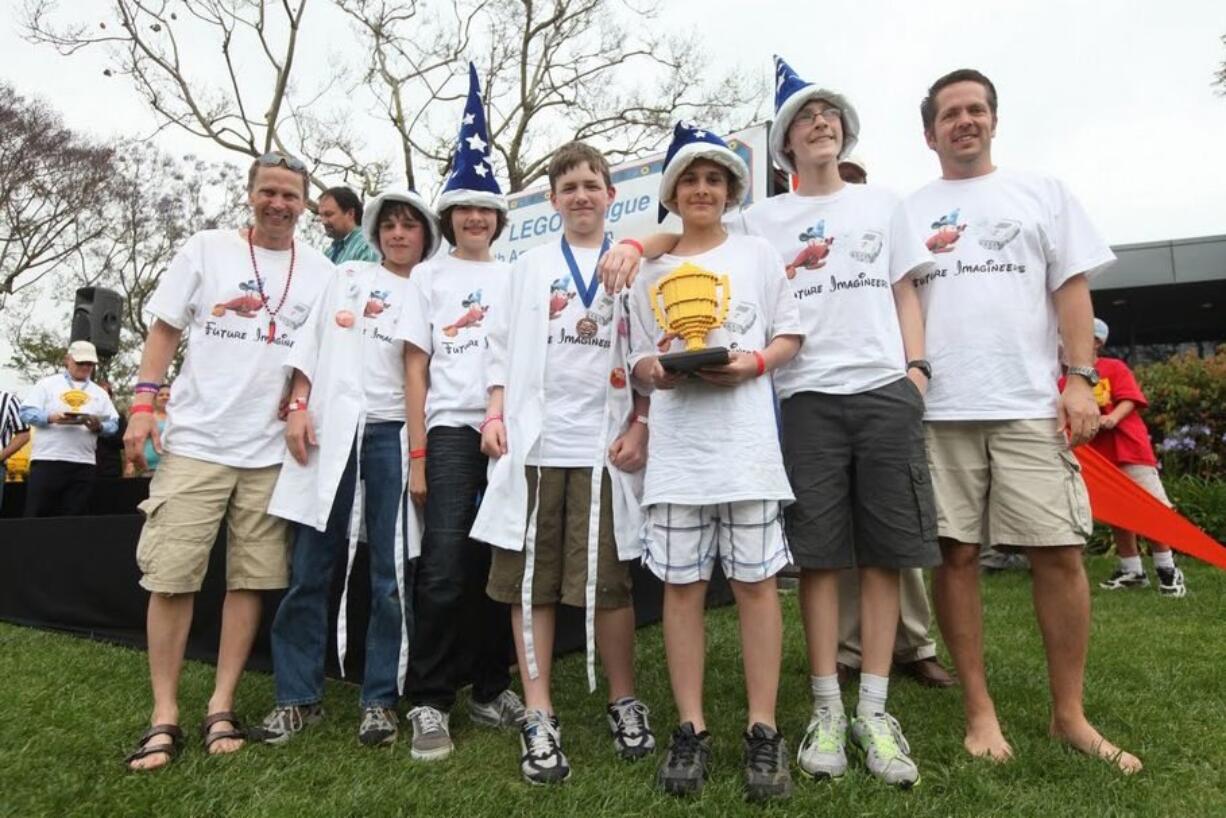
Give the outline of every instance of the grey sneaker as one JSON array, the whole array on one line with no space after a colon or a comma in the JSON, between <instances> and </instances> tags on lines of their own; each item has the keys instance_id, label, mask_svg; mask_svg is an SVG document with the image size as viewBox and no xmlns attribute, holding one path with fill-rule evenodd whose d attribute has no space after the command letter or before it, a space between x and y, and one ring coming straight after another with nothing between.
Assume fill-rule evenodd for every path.
<instances>
[{"instance_id":1,"label":"grey sneaker","mask_svg":"<svg viewBox=\"0 0 1226 818\"><path fill-rule=\"evenodd\" d=\"M1150 583L1147 575L1144 570L1136 572L1117 566L1110 577L1099 584L1100 588L1106 590L1123 590L1133 588L1143 588L1148 587Z\"/></svg>"},{"instance_id":2,"label":"grey sneaker","mask_svg":"<svg viewBox=\"0 0 1226 818\"><path fill-rule=\"evenodd\" d=\"M359 742L365 746L372 747L390 745L396 741L398 734L398 716L395 709L379 707L365 707L363 711L362 719L358 735Z\"/></svg>"},{"instance_id":3,"label":"grey sneaker","mask_svg":"<svg viewBox=\"0 0 1226 818\"><path fill-rule=\"evenodd\" d=\"M907 789L919 783L920 777L917 765L909 756L910 748L897 720L887 713L879 713L867 718L854 717L851 724L852 741L864 752L866 765L870 773L886 783Z\"/></svg>"},{"instance_id":4,"label":"grey sneaker","mask_svg":"<svg viewBox=\"0 0 1226 818\"><path fill-rule=\"evenodd\" d=\"M788 798L792 791L792 779L790 774L788 752L785 740L777 730L761 723L755 723L744 735L744 771L747 800L756 802Z\"/></svg>"},{"instance_id":5,"label":"grey sneaker","mask_svg":"<svg viewBox=\"0 0 1226 818\"><path fill-rule=\"evenodd\" d=\"M663 760L657 772L657 784L668 794L680 796L700 793L708 776L711 750L711 735L705 730L697 734L691 722L686 722L678 727L673 733Z\"/></svg>"},{"instance_id":6,"label":"grey sneaker","mask_svg":"<svg viewBox=\"0 0 1226 818\"><path fill-rule=\"evenodd\" d=\"M846 771L848 765L845 749L848 722L844 713L834 713L829 707L823 706L815 709L799 747L797 757L798 766L808 776L819 779L841 777Z\"/></svg>"},{"instance_id":7,"label":"grey sneaker","mask_svg":"<svg viewBox=\"0 0 1226 818\"><path fill-rule=\"evenodd\" d=\"M521 772L527 783L541 785L562 783L569 778L571 771L568 761L562 750L559 724L556 717L537 710L527 711L521 722Z\"/></svg>"},{"instance_id":8,"label":"grey sneaker","mask_svg":"<svg viewBox=\"0 0 1226 818\"><path fill-rule=\"evenodd\" d=\"M410 750L410 754L413 759L425 761L440 760L450 755L454 748L449 729L449 715L429 705L416 707L409 711L407 717L412 727L413 733Z\"/></svg>"},{"instance_id":9,"label":"grey sneaker","mask_svg":"<svg viewBox=\"0 0 1226 818\"><path fill-rule=\"evenodd\" d=\"M311 725L318 723L324 716L323 706L317 703L311 705L276 707L266 717L260 726L251 728L248 733L248 738L272 745L282 745Z\"/></svg>"},{"instance_id":10,"label":"grey sneaker","mask_svg":"<svg viewBox=\"0 0 1226 818\"><path fill-rule=\"evenodd\" d=\"M1155 569L1158 579L1158 588L1160 595L1172 598L1184 598L1187 592L1183 571L1177 567L1171 568L1159 568Z\"/></svg>"},{"instance_id":11,"label":"grey sneaker","mask_svg":"<svg viewBox=\"0 0 1226 818\"><path fill-rule=\"evenodd\" d=\"M525 709L522 701L514 691L509 688L500 693L493 701L486 703L479 703L474 700L470 702L469 711L471 721L477 725L494 728L508 728L516 726L524 719Z\"/></svg>"},{"instance_id":12,"label":"grey sneaker","mask_svg":"<svg viewBox=\"0 0 1226 818\"><path fill-rule=\"evenodd\" d=\"M656 745L655 738L648 721L649 710L643 702L633 697L624 697L607 706L607 718L617 756L625 760L638 760L654 752Z\"/></svg>"}]
</instances>

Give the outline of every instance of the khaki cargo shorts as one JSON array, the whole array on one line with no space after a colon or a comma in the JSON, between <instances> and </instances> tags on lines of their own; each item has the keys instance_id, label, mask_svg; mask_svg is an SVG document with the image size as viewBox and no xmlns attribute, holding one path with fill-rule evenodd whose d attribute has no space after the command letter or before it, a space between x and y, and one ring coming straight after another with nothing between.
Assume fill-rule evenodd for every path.
<instances>
[{"instance_id":1,"label":"khaki cargo shorts","mask_svg":"<svg viewBox=\"0 0 1226 818\"><path fill-rule=\"evenodd\" d=\"M281 465L258 468L238 468L168 453L164 454L151 482L149 498L138 506L146 517L137 549L137 563L143 574L139 584L149 591L159 593L191 593L199 590L205 577L211 550L224 517L227 525L226 580L228 590L264 590L287 588L289 575L289 522L266 512Z\"/></svg>"},{"instance_id":2,"label":"khaki cargo shorts","mask_svg":"<svg viewBox=\"0 0 1226 818\"><path fill-rule=\"evenodd\" d=\"M564 604L581 608L586 607L587 552L591 497L591 468L540 467L540 505L534 549L532 605ZM613 527L611 477L607 471L603 475L600 508L600 525L597 548L596 607L600 609L624 608L632 604L632 584L629 564L618 560ZM521 589L524 572L524 552L493 548L487 593L494 601L516 605L521 603ZM528 466L529 516L537 491L538 467Z\"/></svg>"},{"instance_id":3,"label":"khaki cargo shorts","mask_svg":"<svg viewBox=\"0 0 1226 818\"><path fill-rule=\"evenodd\" d=\"M931 421L925 423L927 453L936 497L938 536L969 544L981 543L985 529L991 545L1003 548L1082 545L1093 529L1088 494L1079 465L1055 419L1000 421Z\"/></svg>"}]
</instances>

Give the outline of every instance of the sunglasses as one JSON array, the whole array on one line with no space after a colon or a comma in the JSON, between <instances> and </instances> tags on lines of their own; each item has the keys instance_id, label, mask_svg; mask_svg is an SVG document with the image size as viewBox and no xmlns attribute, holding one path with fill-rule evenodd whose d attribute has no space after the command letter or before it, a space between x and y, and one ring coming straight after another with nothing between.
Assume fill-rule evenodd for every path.
<instances>
[{"instance_id":1,"label":"sunglasses","mask_svg":"<svg viewBox=\"0 0 1226 818\"><path fill-rule=\"evenodd\" d=\"M264 167L271 167L284 166L289 169L296 172L306 172L307 168L304 162L296 157L275 151L271 151L262 155L256 160L258 165Z\"/></svg>"}]
</instances>

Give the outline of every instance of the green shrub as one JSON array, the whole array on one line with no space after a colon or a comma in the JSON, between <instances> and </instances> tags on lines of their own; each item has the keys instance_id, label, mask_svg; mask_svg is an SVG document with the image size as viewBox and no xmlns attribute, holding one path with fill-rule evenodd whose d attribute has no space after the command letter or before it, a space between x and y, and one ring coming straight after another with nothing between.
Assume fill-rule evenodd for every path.
<instances>
[{"instance_id":1,"label":"green shrub","mask_svg":"<svg viewBox=\"0 0 1226 818\"><path fill-rule=\"evenodd\" d=\"M1222 478L1226 455L1226 345L1204 358L1191 354L1178 355L1166 361L1138 367L1135 374L1151 405L1143 414L1167 477L1191 475L1207 479Z\"/></svg>"},{"instance_id":2,"label":"green shrub","mask_svg":"<svg viewBox=\"0 0 1226 818\"><path fill-rule=\"evenodd\" d=\"M1178 511L1220 542L1226 543L1226 480L1206 479L1188 475L1164 479L1164 485L1170 499Z\"/></svg>"}]
</instances>

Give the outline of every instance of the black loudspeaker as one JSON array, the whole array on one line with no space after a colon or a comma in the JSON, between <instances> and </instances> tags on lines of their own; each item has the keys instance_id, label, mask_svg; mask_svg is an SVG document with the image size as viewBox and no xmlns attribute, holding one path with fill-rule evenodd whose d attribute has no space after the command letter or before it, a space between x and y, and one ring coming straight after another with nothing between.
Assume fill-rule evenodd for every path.
<instances>
[{"instance_id":1,"label":"black loudspeaker","mask_svg":"<svg viewBox=\"0 0 1226 818\"><path fill-rule=\"evenodd\" d=\"M77 289L69 341L85 340L94 343L100 357L110 358L119 351L121 321L123 298L115 291L100 287L85 287Z\"/></svg>"}]
</instances>

